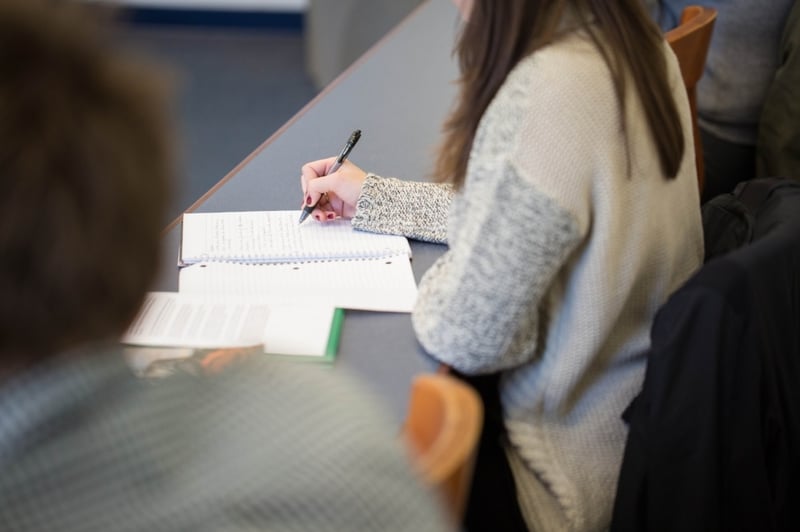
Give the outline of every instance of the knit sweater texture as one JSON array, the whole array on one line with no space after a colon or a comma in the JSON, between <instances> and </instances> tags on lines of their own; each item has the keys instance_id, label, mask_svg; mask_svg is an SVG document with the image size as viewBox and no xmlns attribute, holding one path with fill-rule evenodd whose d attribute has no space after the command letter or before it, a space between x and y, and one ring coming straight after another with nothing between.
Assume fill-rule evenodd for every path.
<instances>
[{"instance_id":1,"label":"knit sweater texture","mask_svg":"<svg viewBox=\"0 0 800 532\"><path fill-rule=\"evenodd\" d=\"M397 233L450 246L422 278L412 320L419 341L431 355L467 375L502 371L501 398L511 445L507 449L523 514L531 528L546 530L597 530L607 528L627 432L621 414L642 385L650 324L659 305L701 265L703 244L688 102L675 57L665 43L670 85L683 122L686 151L676 180L665 179L633 85L623 109L618 104L609 70L595 46L581 33L573 33L521 60L508 76L482 118L471 150L464 187L456 193L448 186L367 175L352 223L357 229ZM623 112L626 132L622 131L619 113Z\"/></svg>"}]
</instances>

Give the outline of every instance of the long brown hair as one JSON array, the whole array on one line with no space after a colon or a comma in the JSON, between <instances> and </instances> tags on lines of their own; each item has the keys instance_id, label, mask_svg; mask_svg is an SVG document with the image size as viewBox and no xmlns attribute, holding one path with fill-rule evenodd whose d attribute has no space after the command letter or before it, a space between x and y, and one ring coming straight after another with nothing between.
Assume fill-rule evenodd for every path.
<instances>
[{"instance_id":1,"label":"long brown hair","mask_svg":"<svg viewBox=\"0 0 800 532\"><path fill-rule=\"evenodd\" d=\"M524 57L558 38L559 25L568 5L573 6L580 26L585 29L601 53L611 72L617 97L621 108L627 96L625 78L629 74L642 104L650 131L656 146L664 177L673 178L677 175L684 152L684 138L678 112L669 87L666 62L663 52L663 35L658 27L650 18L639 0L474 0L469 20L463 26L455 51L458 57L461 71L459 100L444 126L445 139L440 149L434 176L437 180L461 186L465 178L467 163L479 120L511 70ZM625 131L624 116L621 116L621 129Z\"/></svg>"}]
</instances>

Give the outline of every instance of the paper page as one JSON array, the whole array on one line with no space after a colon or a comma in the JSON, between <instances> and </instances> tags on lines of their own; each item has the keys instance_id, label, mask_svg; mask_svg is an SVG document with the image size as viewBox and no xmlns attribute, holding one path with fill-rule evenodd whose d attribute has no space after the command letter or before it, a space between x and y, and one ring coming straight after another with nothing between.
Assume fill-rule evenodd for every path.
<instances>
[{"instance_id":1,"label":"paper page","mask_svg":"<svg viewBox=\"0 0 800 532\"><path fill-rule=\"evenodd\" d=\"M265 352L275 354L326 357L335 308L321 304L305 308L289 302L266 303L264 298L232 298L194 294L182 294L171 292L150 292L147 296L139 314L123 338L123 343L146 346L164 346L194 348L241 347L263 344Z\"/></svg>"},{"instance_id":2,"label":"paper page","mask_svg":"<svg viewBox=\"0 0 800 532\"><path fill-rule=\"evenodd\" d=\"M320 259L384 257L402 254L411 255L410 247L406 238L401 236L377 234L354 230L349 220L339 220L323 223L310 218L302 224L297 223L300 215L299 211L260 211L205 213L186 213L183 217L181 259L184 264L207 261L260 262L287 262Z\"/></svg>"},{"instance_id":3,"label":"paper page","mask_svg":"<svg viewBox=\"0 0 800 532\"><path fill-rule=\"evenodd\" d=\"M336 262L312 262L293 264L266 264L256 265L225 263L202 263L183 268L179 274L179 292L184 293L204 294L213 293L241 296L257 294L267 300L273 299L288 300L308 306L324 304L340 308L396 312L411 312L417 297L416 284L408 257L403 255L383 259L355 260Z\"/></svg>"}]
</instances>

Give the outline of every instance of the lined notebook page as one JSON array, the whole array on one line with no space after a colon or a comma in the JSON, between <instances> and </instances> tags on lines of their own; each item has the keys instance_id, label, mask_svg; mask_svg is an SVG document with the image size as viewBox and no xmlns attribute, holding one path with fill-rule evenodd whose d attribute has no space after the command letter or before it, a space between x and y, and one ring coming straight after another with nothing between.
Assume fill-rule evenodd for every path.
<instances>
[{"instance_id":1,"label":"lined notebook page","mask_svg":"<svg viewBox=\"0 0 800 532\"><path fill-rule=\"evenodd\" d=\"M337 220L332 222L322 223L310 218L302 224L298 224L299 211L260 211L201 213L187 213L183 215L181 262L185 264L208 261L225 261L258 263L271 262L298 262L312 260L325 260L386 257L400 254L411 255L411 249L405 236L384 235L354 230L349 220Z\"/></svg>"},{"instance_id":2,"label":"lined notebook page","mask_svg":"<svg viewBox=\"0 0 800 532\"><path fill-rule=\"evenodd\" d=\"M351 260L338 262L311 262L292 264L199 263L182 269L179 274L179 292L184 293L225 294L229 296L254 296L263 297L267 300L274 299L289 300L304 304L327 304L341 308L396 312L411 312L417 295L417 288L408 257L403 255L380 259Z\"/></svg>"}]
</instances>

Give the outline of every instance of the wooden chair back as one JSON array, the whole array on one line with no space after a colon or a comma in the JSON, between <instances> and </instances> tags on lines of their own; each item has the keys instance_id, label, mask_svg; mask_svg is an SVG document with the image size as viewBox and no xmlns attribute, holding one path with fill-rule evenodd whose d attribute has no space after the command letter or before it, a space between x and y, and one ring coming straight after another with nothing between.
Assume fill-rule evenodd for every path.
<instances>
[{"instance_id":1,"label":"wooden chair back","mask_svg":"<svg viewBox=\"0 0 800 532\"><path fill-rule=\"evenodd\" d=\"M441 374L426 374L417 376L412 383L408 412L402 433L412 453L414 466L423 479L439 493L445 506L455 523L461 523L469 494L475 458L483 423L483 407L479 394L467 384L452 376Z\"/></svg>"},{"instance_id":2,"label":"wooden chair back","mask_svg":"<svg viewBox=\"0 0 800 532\"><path fill-rule=\"evenodd\" d=\"M707 54L717 14L715 9L696 5L686 6L682 12L680 24L675 28L666 32L665 37L678 59L684 83L686 87L691 108L696 162L699 187L702 192L704 180L704 172L701 140L699 134L696 101L696 86L704 71Z\"/></svg>"}]
</instances>

